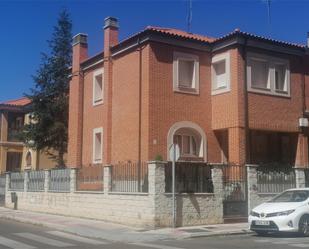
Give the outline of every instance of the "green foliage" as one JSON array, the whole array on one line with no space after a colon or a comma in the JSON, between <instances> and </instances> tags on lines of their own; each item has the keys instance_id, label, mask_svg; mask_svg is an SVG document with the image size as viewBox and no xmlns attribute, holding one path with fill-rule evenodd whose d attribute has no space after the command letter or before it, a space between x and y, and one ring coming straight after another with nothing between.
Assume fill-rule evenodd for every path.
<instances>
[{"instance_id":1,"label":"green foliage","mask_svg":"<svg viewBox=\"0 0 309 249\"><path fill-rule=\"evenodd\" d=\"M156 155L154 160L157 161L163 161L163 159L162 155L158 154Z\"/></svg>"},{"instance_id":2,"label":"green foliage","mask_svg":"<svg viewBox=\"0 0 309 249\"><path fill-rule=\"evenodd\" d=\"M52 34L52 38L48 42L50 50L48 54L42 52L42 57L40 66L33 78L36 86L30 90L30 94L25 95L32 101L31 108L31 123L25 126L22 135L23 141L30 147L39 150L49 150L51 158L57 161L58 167L64 167L64 162L63 155L67 152L68 130L68 111L69 79L72 56L71 35L72 24L68 12L64 9L60 14L56 25Z\"/></svg>"}]
</instances>

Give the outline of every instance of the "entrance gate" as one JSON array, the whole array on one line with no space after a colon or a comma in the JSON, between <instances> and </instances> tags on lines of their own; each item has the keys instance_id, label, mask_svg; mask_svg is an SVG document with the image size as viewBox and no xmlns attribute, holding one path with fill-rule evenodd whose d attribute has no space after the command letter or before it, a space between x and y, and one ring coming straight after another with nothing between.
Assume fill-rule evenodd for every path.
<instances>
[{"instance_id":1,"label":"entrance gate","mask_svg":"<svg viewBox=\"0 0 309 249\"><path fill-rule=\"evenodd\" d=\"M228 165L223 168L223 190L224 192L223 211L224 222L234 222L247 221L248 213L247 188L247 180L246 167L244 166L232 165Z\"/></svg>"},{"instance_id":2,"label":"entrance gate","mask_svg":"<svg viewBox=\"0 0 309 249\"><path fill-rule=\"evenodd\" d=\"M0 206L4 206L5 200L5 190L6 176L4 175L0 175Z\"/></svg>"}]
</instances>

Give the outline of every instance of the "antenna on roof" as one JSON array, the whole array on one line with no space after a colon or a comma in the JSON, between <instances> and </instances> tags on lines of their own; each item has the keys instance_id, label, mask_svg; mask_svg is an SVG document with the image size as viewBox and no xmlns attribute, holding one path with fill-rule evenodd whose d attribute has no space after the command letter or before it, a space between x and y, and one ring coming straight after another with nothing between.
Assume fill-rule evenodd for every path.
<instances>
[{"instance_id":1,"label":"antenna on roof","mask_svg":"<svg viewBox=\"0 0 309 249\"><path fill-rule=\"evenodd\" d=\"M191 32L192 18L192 0L188 0L188 8L187 23L187 32L189 33Z\"/></svg>"},{"instance_id":2,"label":"antenna on roof","mask_svg":"<svg viewBox=\"0 0 309 249\"><path fill-rule=\"evenodd\" d=\"M271 23L271 0L267 0L268 17L268 24L269 34L270 38L272 36Z\"/></svg>"}]
</instances>

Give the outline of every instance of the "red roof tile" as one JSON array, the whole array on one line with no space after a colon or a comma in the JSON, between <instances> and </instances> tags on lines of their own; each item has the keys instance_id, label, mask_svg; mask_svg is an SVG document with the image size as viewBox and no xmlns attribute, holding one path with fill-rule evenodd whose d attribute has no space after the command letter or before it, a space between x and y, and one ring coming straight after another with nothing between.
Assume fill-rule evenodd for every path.
<instances>
[{"instance_id":1,"label":"red roof tile","mask_svg":"<svg viewBox=\"0 0 309 249\"><path fill-rule=\"evenodd\" d=\"M175 36L185 38L192 39L205 42L212 42L216 40L215 38L210 37L202 35L196 34L191 33L176 29L170 28L157 27L151 26L147 26L146 29L147 30L157 31L158 32Z\"/></svg>"},{"instance_id":2,"label":"red roof tile","mask_svg":"<svg viewBox=\"0 0 309 249\"><path fill-rule=\"evenodd\" d=\"M10 100L0 103L1 104L16 106L23 106L27 105L31 102L30 99L29 99L25 97L17 99L14 100Z\"/></svg>"}]
</instances>

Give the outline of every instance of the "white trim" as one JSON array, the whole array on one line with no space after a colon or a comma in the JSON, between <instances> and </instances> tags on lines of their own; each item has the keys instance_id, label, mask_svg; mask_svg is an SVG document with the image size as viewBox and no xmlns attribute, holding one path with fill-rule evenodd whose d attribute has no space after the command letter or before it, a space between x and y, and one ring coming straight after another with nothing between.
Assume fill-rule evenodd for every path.
<instances>
[{"instance_id":1,"label":"white trim","mask_svg":"<svg viewBox=\"0 0 309 249\"><path fill-rule=\"evenodd\" d=\"M171 158L169 158L169 149L171 145L172 143L173 145L173 139L176 132L178 130L182 128L190 128L198 132L201 136L201 142L200 149L199 153L203 153L203 158L206 163L207 159L207 138L205 133L203 129L198 125L197 124L190 121L179 121L181 122L176 122L176 123L172 125L168 132L167 137L167 160L171 160Z\"/></svg>"},{"instance_id":2,"label":"white trim","mask_svg":"<svg viewBox=\"0 0 309 249\"><path fill-rule=\"evenodd\" d=\"M96 106L102 104L104 99L104 69L99 69L93 72L93 82L92 86L93 90L92 93L93 91L92 100L93 106ZM102 75L102 98L97 100L95 98L95 92L96 86L95 88L96 82L96 78L98 75Z\"/></svg>"},{"instance_id":3,"label":"white trim","mask_svg":"<svg viewBox=\"0 0 309 249\"><path fill-rule=\"evenodd\" d=\"M227 52L225 53L224 53L216 55L212 58L211 72L212 78L211 76L212 82L212 95L215 95L223 93L228 92L231 90L230 83L231 79L230 78L230 66L231 68L230 59L230 54L231 53ZM223 87L218 88L215 84L215 78L216 76L214 68L214 64L221 62L222 61L226 62L225 63L225 86Z\"/></svg>"},{"instance_id":4,"label":"white trim","mask_svg":"<svg viewBox=\"0 0 309 249\"><path fill-rule=\"evenodd\" d=\"M178 92L193 94L199 94L199 58L197 55L179 52L174 52L173 57L173 91ZM178 81L179 73L178 68L179 60L191 61L194 62L194 67L193 84L192 88L188 88L188 90L187 90L183 87L179 87L179 79Z\"/></svg>"},{"instance_id":5,"label":"white trim","mask_svg":"<svg viewBox=\"0 0 309 249\"><path fill-rule=\"evenodd\" d=\"M277 96L290 97L290 69L289 60L266 55L264 55L253 53L248 53L247 58L247 87L249 92L263 93L266 94L273 95ZM266 62L269 70L268 75L268 81L267 83L268 87L264 89L252 86L251 73L251 69L252 61L262 61ZM275 66L279 64L280 65L284 65L286 69L285 76L285 85L286 91L282 91L278 90L275 89Z\"/></svg>"},{"instance_id":6,"label":"white trim","mask_svg":"<svg viewBox=\"0 0 309 249\"><path fill-rule=\"evenodd\" d=\"M98 163L102 163L103 159L103 129L104 128L101 127L93 129L93 138L92 149L92 153L93 157L92 160L94 164ZM95 146L96 134L97 134L100 133L101 135L101 159L97 160L95 159L96 155L95 153L96 149Z\"/></svg>"}]
</instances>

